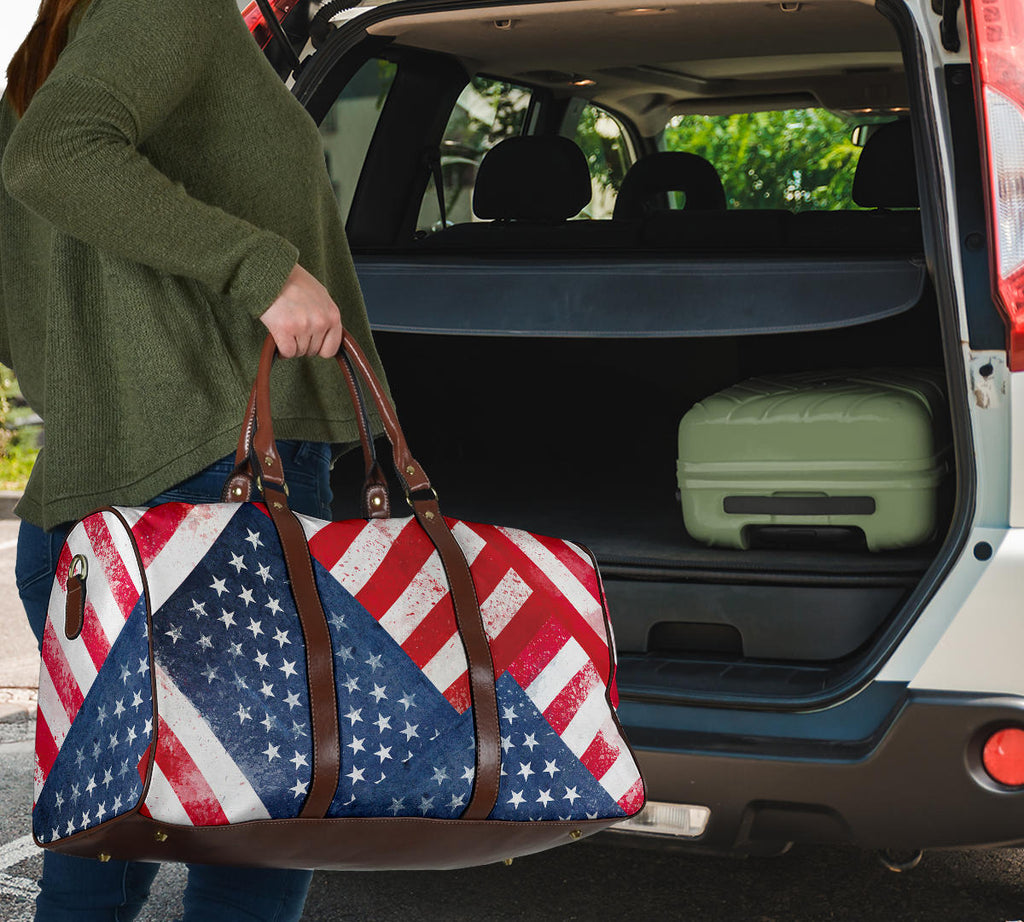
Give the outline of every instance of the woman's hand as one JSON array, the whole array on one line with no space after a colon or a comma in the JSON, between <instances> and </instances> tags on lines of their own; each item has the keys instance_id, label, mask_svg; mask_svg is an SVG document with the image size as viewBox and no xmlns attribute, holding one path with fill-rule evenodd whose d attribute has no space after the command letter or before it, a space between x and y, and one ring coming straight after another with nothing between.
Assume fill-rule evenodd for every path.
<instances>
[{"instance_id":1,"label":"woman's hand","mask_svg":"<svg viewBox=\"0 0 1024 922\"><path fill-rule=\"evenodd\" d=\"M284 358L318 355L327 358L335 356L341 345L343 333L339 308L321 283L297 263L279 295L260 318L275 340L280 355Z\"/></svg>"}]
</instances>

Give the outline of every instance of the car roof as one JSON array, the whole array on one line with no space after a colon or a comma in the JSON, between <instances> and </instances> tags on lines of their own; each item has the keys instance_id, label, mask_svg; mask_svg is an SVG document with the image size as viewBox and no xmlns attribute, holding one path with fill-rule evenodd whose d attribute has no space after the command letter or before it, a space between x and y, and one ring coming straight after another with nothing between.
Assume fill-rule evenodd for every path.
<instances>
[{"instance_id":1,"label":"car roof","mask_svg":"<svg viewBox=\"0 0 1024 922\"><path fill-rule=\"evenodd\" d=\"M335 22L359 16L392 5L397 16L365 26L369 34L393 38L396 44L455 56L472 73L483 73L547 89L557 95L580 96L628 116L646 134L652 134L674 116L692 113L710 114L816 106L842 111L901 111L909 105L900 45L894 28L872 3L859 0L817 0L767 3L760 0L659 0L658 6L639 7L635 0L566 0L484 5L467 2L427 4L395 0L347 9Z\"/></svg>"}]
</instances>

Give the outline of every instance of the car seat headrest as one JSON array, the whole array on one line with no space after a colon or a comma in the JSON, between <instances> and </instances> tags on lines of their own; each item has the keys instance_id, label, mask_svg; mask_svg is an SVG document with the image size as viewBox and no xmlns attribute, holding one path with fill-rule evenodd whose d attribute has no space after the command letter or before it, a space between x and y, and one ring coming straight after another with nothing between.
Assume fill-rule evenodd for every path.
<instances>
[{"instance_id":1,"label":"car seat headrest","mask_svg":"<svg viewBox=\"0 0 1024 922\"><path fill-rule=\"evenodd\" d=\"M487 219L559 222L575 216L589 203L592 194L589 170L585 156L572 140L559 136L519 136L505 139L487 152L479 166L473 193L473 210L478 218Z\"/></svg>"},{"instance_id":2,"label":"car seat headrest","mask_svg":"<svg viewBox=\"0 0 1024 922\"><path fill-rule=\"evenodd\" d=\"M919 207L919 201L916 168L910 122L906 118L880 126L871 134L859 157L852 188L852 199L858 206L879 208Z\"/></svg>"},{"instance_id":3,"label":"car seat headrest","mask_svg":"<svg viewBox=\"0 0 1024 922\"><path fill-rule=\"evenodd\" d=\"M644 157L632 166L625 176L616 201L613 217L618 220L632 220L641 218L652 210L650 200L660 194L675 191L686 193L684 210L725 210L726 200L721 181L713 165L703 157L688 152L660 152Z\"/></svg>"}]
</instances>

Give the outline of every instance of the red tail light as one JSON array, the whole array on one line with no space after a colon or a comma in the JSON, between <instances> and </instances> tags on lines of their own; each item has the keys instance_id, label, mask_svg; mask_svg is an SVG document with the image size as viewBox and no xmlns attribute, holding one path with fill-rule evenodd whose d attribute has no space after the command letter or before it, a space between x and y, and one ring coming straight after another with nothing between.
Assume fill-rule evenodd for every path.
<instances>
[{"instance_id":1,"label":"red tail light","mask_svg":"<svg viewBox=\"0 0 1024 922\"><path fill-rule=\"evenodd\" d=\"M990 776L999 783L1014 787L1024 785L1024 730L1017 728L1007 728L994 733L984 744L982 756L983 765Z\"/></svg>"},{"instance_id":2,"label":"red tail light","mask_svg":"<svg viewBox=\"0 0 1024 922\"><path fill-rule=\"evenodd\" d=\"M253 0L242 12L243 19L261 49L264 49L273 36L267 27L262 13L257 3ZM270 0L270 4L277 16L278 20L283 22L284 18L288 15L297 4L299 0Z\"/></svg>"},{"instance_id":3,"label":"red tail light","mask_svg":"<svg viewBox=\"0 0 1024 922\"><path fill-rule=\"evenodd\" d=\"M1010 368L1015 371L1024 370L1024 9L1017 0L970 0L968 22L977 74L977 93L983 124L983 144L987 169L988 209L993 257L994 295L1008 321L1007 351Z\"/></svg>"}]
</instances>

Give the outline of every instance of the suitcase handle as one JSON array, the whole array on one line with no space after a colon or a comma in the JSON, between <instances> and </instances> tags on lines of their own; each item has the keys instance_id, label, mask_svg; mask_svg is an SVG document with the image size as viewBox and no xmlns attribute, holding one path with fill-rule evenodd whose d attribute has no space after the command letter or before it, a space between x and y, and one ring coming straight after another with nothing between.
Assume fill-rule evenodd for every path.
<instances>
[{"instance_id":1,"label":"suitcase handle","mask_svg":"<svg viewBox=\"0 0 1024 922\"><path fill-rule=\"evenodd\" d=\"M278 351L272 336L266 336L236 451L236 467L225 486L225 502L244 502L252 499L255 476L285 553L287 569L306 640L307 662L311 691L316 685L322 705L314 710L314 741L321 738L326 756L320 784L316 772L301 816L324 815L332 800L337 773L334 765L340 754L330 635L320 602L302 525L288 507L283 469L273 434L270 394L270 372ZM501 742L492 656L467 558L440 511L436 494L424 470L412 456L393 407L360 346L346 332L338 357L358 413L364 405L356 377L347 366L349 361L367 385L391 446L394 466L414 515L436 548L447 577L457 626L466 653L476 741L476 767L471 798L460 819L486 819L496 804L500 777ZM364 418L359 425L366 458L372 458L369 423Z\"/></svg>"}]
</instances>

